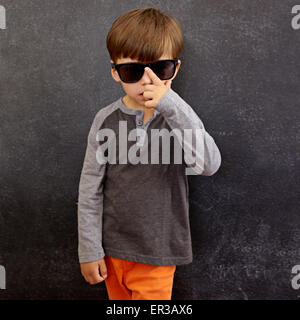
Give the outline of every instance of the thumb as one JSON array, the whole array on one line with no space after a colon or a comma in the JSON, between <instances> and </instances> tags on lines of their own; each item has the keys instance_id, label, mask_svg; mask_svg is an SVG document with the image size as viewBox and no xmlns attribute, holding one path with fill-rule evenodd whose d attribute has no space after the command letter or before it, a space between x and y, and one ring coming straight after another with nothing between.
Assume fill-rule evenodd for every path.
<instances>
[{"instance_id":1,"label":"thumb","mask_svg":"<svg viewBox=\"0 0 300 320\"><path fill-rule=\"evenodd\" d=\"M105 261L103 258L102 260L100 260L98 264L100 268L100 272L101 276L105 279L107 278L107 270L106 266Z\"/></svg>"}]
</instances>

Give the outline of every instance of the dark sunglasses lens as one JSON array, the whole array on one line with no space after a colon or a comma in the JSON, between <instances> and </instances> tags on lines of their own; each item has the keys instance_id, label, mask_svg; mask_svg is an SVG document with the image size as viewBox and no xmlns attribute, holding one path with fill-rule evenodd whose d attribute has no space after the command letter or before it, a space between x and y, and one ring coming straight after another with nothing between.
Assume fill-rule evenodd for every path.
<instances>
[{"instance_id":1,"label":"dark sunglasses lens","mask_svg":"<svg viewBox=\"0 0 300 320\"><path fill-rule=\"evenodd\" d=\"M158 61L152 65L152 69L157 76L162 80L166 80L172 78L175 72L175 67L174 62L170 61Z\"/></svg>"},{"instance_id":2,"label":"dark sunglasses lens","mask_svg":"<svg viewBox=\"0 0 300 320\"><path fill-rule=\"evenodd\" d=\"M143 75L144 71L143 66L140 66L136 64L128 64L130 65L126 65L120 66L119 71L121 79L123 82L132 83L139 81Z\"/></svg>"}]
</instances>

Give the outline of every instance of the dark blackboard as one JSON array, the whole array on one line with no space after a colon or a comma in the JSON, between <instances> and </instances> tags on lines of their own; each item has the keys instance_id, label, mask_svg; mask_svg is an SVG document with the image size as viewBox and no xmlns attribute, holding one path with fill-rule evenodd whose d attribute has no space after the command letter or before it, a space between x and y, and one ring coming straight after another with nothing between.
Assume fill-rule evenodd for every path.
<instances>
[{"instance_id":1,"label":"dark blackboard","mask_svg":"<svg viewBox=\"0 0 300 320\"><path fill-rule=\"evenodd\" d=\"M164 12L176 16L182 24L185 42L180 72L171 87L193 107L216 142L222 154L222 166L214 176L189 176L190 188L190 212L194 260L192 264L177 267L174 280L173 299L299 299L300 291L291 286L293 266L300 265L300 238L299 181L300 31L291 26L293 1L269 0L207 1L172 1L172 5L163 1L155 1L155 6ZM22 1L0 0L0 4L6 8L6 29L0 30L0 164L0 264L6 269L6 290L0 290L0 299L108 299L104 283L94 286L87 284L81 276L77 254L77 193L88 131L95 114L102 108L124 95L122 88L111 78L109 59L105 44L106 35L113 21L127 10L149 6L139 1Z\"/></svg>"}]
</instances>

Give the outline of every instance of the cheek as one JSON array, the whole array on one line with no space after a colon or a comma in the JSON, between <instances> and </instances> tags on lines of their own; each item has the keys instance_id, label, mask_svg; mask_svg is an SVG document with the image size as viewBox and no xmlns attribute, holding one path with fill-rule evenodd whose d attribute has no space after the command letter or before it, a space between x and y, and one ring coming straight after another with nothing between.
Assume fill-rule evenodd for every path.
<instances>
[{"instance_id":1,"label":"cheek","mask_svg":"<svg viewBox=\"0 0 300 320\"><path fill-rule=\"evenodd\" d=\"M123 86L124 89L128 95L133 96L137 94L138 92L138 86L135 84L128 84L124 83Z\"/></svg>"}]
</instances>

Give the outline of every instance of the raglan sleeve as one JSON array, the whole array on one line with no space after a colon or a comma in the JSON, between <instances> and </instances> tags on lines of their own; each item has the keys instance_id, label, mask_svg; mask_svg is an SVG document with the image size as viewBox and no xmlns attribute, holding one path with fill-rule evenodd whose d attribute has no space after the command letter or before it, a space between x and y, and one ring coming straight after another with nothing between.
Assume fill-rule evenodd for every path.
<instances>
[{"instance_id":1,"label":"raglan sleeve","mask_svg":"<svg viewBox=\"0 0 300 320\"><path fill-rule=\"evenodd\" d=\"M160 100L156 106L156 109L161 113L172 130L175 129L174 131L180 144L184 151L184 162L186 166L186 174L211 176L217 172L221 164L221 154L212 136L206 131L202 121L189 104L184 101L171 87Z\"/></svg>"},{"instance_id":2,"label":"raglan sleeve","mask_svg":"<svg viewBox=\"0 0 300 320\"><path fill-rule=\"evenodd\" d=\"M104 182L106 167L106 163L97 160L97 151L100 143L97 140L97 134L101 120L98 112L95 117L90 129L88 136L86 150L80 178L78 193L78 249L79 263L96 261L102 259L105 255L102 245L102 228L103 206L103 196Z\"/></svg>"}]
</instances>

